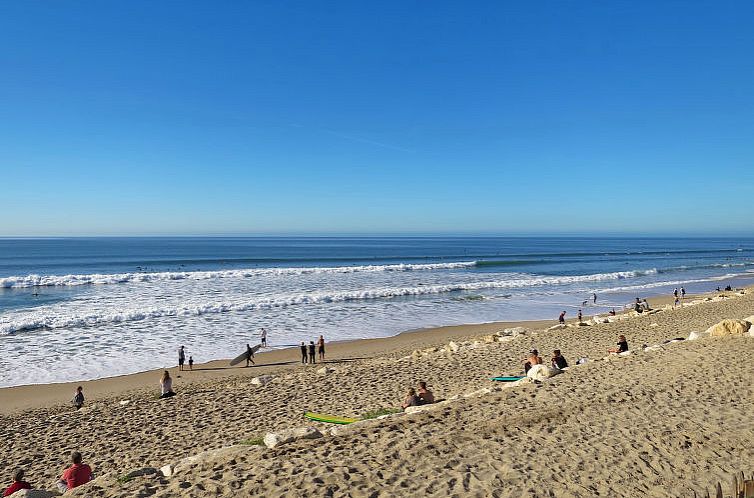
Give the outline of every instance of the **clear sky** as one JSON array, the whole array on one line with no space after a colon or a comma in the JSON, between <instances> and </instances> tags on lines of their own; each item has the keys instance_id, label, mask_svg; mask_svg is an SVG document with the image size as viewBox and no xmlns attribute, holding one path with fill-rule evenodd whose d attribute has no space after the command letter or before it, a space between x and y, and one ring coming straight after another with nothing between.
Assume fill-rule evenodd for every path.
<instances>
[{"instance_id":1,"label":"clear sky","mask_svg":"<svg viewBox=\"0 0 754 498\"><path fill-rule=\"evenodd\" d=\"M754 234L754 1L611 1L339 1L16 1L0 2L0 123L1 235L324 233L547 233Z\"/></svg>"}]
</instances>

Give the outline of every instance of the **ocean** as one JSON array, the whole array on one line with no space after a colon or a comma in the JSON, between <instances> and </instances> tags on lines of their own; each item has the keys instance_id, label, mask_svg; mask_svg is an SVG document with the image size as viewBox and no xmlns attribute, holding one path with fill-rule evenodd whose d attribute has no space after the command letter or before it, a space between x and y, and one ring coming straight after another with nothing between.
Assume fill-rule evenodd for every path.
<instances>
[{"instance_id":1,"label":"ocean","mask_svg":"<svg viewBox=\"0 0 754 498\"><path fill-rule=\"evenodd\" d=\"M581 307L585 316L621 309L637 297L652 297L682 286L690 293L711 291L718 286L742 286L754 283L754 238L341 237L182 237L178 238L98 238L0 239L0 387L92 379L175 365L177 347L184 344L196 362L236 356L248 342L258 342L259 327L267 328L272 347L287 347L325 335L327 341L390 336L411 329L458 324L531 319L555 319L562 309L572 318ZM591 302L591 293L597 293L597 304Z\"/></svg>"}]
</instances>

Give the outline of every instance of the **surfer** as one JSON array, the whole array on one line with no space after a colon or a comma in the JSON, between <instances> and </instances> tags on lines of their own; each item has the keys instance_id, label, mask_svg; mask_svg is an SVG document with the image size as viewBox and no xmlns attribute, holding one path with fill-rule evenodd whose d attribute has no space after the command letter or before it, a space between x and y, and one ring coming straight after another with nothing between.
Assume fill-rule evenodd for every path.
<instances>
[{"instance_id":1,"label":"surfer","mask_svg":"<svg viewBox=\"0 0 754 498\"><path fill-rule=\"evenodd\" d=\"M246 357L246 367L249 367L249 363L256 365L253 359L254 355L253 349L251 347L247 342Z\"/></svg>"},{"instance_id":2,"label":"surfer","mask_svg":"<svg viewBox=\"0 0 754 498\"><path fill-rule=\"evenodd\" d=\"M308 360L307 351L307 347L304 341L302 341L300 347L302 357L301 362L302 364L306 364Z\"/></svg>"},{"instance_id":3,"label":"surfer","mask_svg":"<svg viewBox=\"0 0 754 498\"><path fill-rule=\"evenodd\" d=\"M260 331L260 338L261 346L266 348L267 346L267 332L265 328L261 328Z\"/></svg>"},{"instance_id":4,"label":"surfer","mask_svg":"<svg viewBox=\"0 0 754 498\"><path fill-rule=\"evenodd\" d=\"M315 364L316 363L315 350L315 345L314 341L310 341L310 343L308 347L309 363L311 364Z\"/></svg>"},{"instance_id":5,"label":"surfer","mask_svg":"<svg viewBox=\"0 0 754 498\"><path fill-rule=\"evenodd\" d=\"M185 352L183 344L179 349L178 352L178 356L179 370L182 371L184 370L185 356Z\"/></svg>"},{"instance_id":6,"label":"surfer","mask_svg":"<svg viewBox=\"0 0 754 498\"><path fill-rule=\"evenodd\" d=\"M320 335L320 336L317 342L319 358L321 362L324 362L325 358L325 341L323 335Z\"/></svg>"}]
</instances>

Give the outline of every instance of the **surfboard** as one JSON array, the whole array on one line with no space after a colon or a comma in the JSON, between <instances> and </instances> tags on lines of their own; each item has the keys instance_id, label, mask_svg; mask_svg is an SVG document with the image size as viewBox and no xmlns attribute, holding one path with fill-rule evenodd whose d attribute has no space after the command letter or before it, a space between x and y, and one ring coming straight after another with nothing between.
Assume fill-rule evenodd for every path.
<instances>
[{"instance_id":1,"label":"surfboard","mask_svg":"<svg viewBox=\"0 0 754 498\"><path fill-rule=\"evenodd\" d=\"M234 366L246 360L246 357L247 353L245 348L244 352L239 355L230 361L230 366ZM256 345L251 348L252 352L255 353L261 348L261 343L257 345Z\"/></svg>"},{"instance_id":2,"label":"surfboard","mask_svg":"<svg viewBox=\"0 0 754 498\"><path fill-rule=\"evenodd\" d=\"M341 417L329 415L310 412L305 412L304 415L308 419L321 422L337 424L344 425L354 423L360 420L356 418Z\"/></svg>"},{"instance_id":3,"label":"surfboard","mask_svg":"<svg viewBox=\"0 0 754 498\"><path fill-rule=\"evenodd\" d=\"M512 376L502 376L500 377L494 377L489 380L495 381L506 382L514 382L522 379L526 377Z\"/></svg>"}]
</instances>

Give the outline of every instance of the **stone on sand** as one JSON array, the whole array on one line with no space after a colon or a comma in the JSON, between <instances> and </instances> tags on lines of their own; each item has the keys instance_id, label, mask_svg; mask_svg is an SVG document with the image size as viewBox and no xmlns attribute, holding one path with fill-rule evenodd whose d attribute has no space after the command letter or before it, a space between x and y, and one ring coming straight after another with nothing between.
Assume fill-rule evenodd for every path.
<instances>
[{"instance_id":1,"label":"stone on sand","mask_svg":"<svg viewBox=\"0 0 754 498\"><path fill-rule=\"evenodd\" d=\"M264 376L255 377L251 379L251 383L252 385L263 386L268 384L272 381L274 377L270 375L262 375Z\"/></svg>"},{"instance_id":2,"label":"stone on sand","mask_svg":"<svg viewBox=\"0 0 754 498\"><path fill-rule=\"evenodd\" d=\"M317 374L322 375L327 375L335 372L335 368L329 367L323 367L317 370Z\"/></svg>"},{"instance_id":3,"label":"stone on sand","mask_svg":"<svg viewBox=\"0 0 754 498\"><path fill-rule=\"evenodd\" d=\"M712 337L739 336L746 335L750 327L750 322L743 320L725 319L707 329L707 334Z\"/></svg>"},{"instance_id":4,"label":"stone on sand","mask_svg":"<svg viewBox=\"0 0 754 498\"><path fill-rule=\"evenodd\" d=\"M696 340L700 338L709 336L709 332L707 331L700 332L696 331L691 331L689 335L687 340L691 341Z\"/></svg>"},{"instance_id":5,"label":"stone on sand","mask_svg":"<svg viewBox=\"0 0 754 498\"><path fill-rule=\"evenodd\" d=\"M20 490L14 493L10 496L14 498L48 498L62 495L56 491L51 491L35 489L27 490L29 489L23 489L25 490Z\"/></svg>"},{"instance_id":6,"label":"stone on sand","mask_svg":"<svg viewBox=\"0 0 754 498\"><path fill-rule=\"evenodd\" d=\"M543 364L539 364L531 367L527 373L527 377L533 380L541 382L558 374L562 373L560 370Z\"/></svg>"},{"instance_id":7,"label":"stone on sand","mask_svg":"<svg viewBox=\"0 0 754 498\"><path fill-rule=\"evenodd\" d=\"M285 444L302 439L315 439L323 436L320 431L313 427L300 427L298 428L287 429L274 433L267 433L264 437L264 444L269 448L273 448L280 445Z\"/></svg>"}]
</instances>

